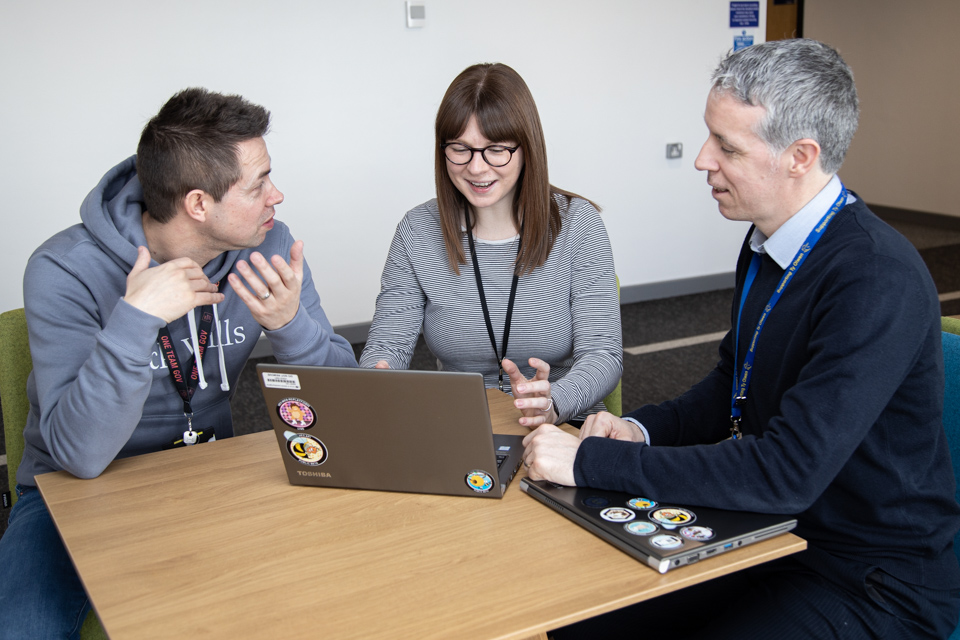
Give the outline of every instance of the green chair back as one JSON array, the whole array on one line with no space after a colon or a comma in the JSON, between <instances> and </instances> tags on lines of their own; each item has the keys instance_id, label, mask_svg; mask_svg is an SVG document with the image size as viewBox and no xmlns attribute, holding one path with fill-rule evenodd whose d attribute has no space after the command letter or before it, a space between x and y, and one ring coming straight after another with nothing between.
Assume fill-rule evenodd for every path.
<instances>
[{"instance_id":1,"label":"green chair back","mask_svg":"<svg viewBox=\"0 0 960 640\"><path fill-rule=\"evenodd\" d=\"M622 379L621 379L614 390L603 399L603 402L608 412L619 417L622 415ZM620 288L619 277L617 276L616 280L617 284L618 300L619 302L620 292Z\"/></svg>"},{"instance_id":2,"label":"green chair back","mask_svg":"<svg viewBox=\"0 0 960 640\"><path fill-rule=\"evenodd\" d=\"M15 502L17 498L14 488L16 484L16 473L22 459L24 444L23 432L29 410L29 402L26 391L27 380L32 369L32 359L30 353L26 319L24 309L20 308L0 314L0 402L2 409L9 481L12 501ZM91 610L84 621L81 630L80 640L107 640L107 636L95 612Z\"/></svg>"},{"instance_id":3,"label":"green chair back","mask_svg":"<svg viewBox=\"0 0 960 640\"><path fill-rule=\"evenodd\" d=\"M22 308L0 314L0 403L2 407L9 481L13 502L17 499L14 489L16 482L16 473L22 458L24 444L23 433L29 409L29 403L26 392L27 379L32 369L32 360L30 355L25 314Z\"/></svg>"}]
</instances>

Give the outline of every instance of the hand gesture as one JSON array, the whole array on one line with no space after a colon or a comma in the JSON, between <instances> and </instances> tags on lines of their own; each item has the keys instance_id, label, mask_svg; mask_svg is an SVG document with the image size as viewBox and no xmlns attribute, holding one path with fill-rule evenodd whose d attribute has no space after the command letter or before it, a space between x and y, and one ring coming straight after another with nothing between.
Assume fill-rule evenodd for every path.
<instances>
[{"instance_id":1,"label":"hand gesture","mask_svg":"<svg viewBox=\"0 0 960 640\"><path fill-rule=\"evenodd\" d=\"M274 255L269 262L258 252L253 252L250 256L250 260L256 272L243 259L236 262L236 269L243 277L247 284L234 272L228 276L228 283L250 310L255 320L266 330L274 330L283 327L293 319L299 309L301 288L303 277L303 242L298 240L291 247L289 264L279 255Z\"/></svg>"},{"instance_id":2,"label":"hand gesture","mask_svg":"<svg viewBox=\"0 0 960 640\"><path fill-rule=\"evenodd\" d=\"M551 395L551 385L548 379L550 368L548 363L537 358L530 358L528 362L536 371L534 376L530 381L524 377L515 363L505 357L502 361L503 370L509 375L512 392L515 399L514 404L521 412L523 416L518 420L521 425L533 428L543 424L551 424L557 421L559 417L554 407Z\"/></svg>"},{"instance_id":3,"label":"hand gesture","mask_svg":"<svg viewBox=\"0 0 960 640\"><path fill-rule=\"evenodd\" d=\"M180 258L166 262L155 267L150 267L150 254L147 247L139 246L137 259L127 278L124 300L129 304L144 312L158 317L169 323L183 316L193 308L222 302L224 297L204 274L200 266L190 258Z\"/></svg>"}]
</instances>

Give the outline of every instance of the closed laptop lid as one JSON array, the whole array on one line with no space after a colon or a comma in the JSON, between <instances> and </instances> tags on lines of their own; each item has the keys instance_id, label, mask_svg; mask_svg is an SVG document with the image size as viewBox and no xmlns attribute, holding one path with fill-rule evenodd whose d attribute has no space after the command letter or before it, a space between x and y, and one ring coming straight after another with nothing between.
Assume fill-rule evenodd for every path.
<instances>
[{"instance_id":1,"label":"closed laptop lid","mask_svg":"<svg viewBox=\"0 0 960 640\"><path fill-rule=\"evenodd\" d=\"M613 545L661 573L717 555L788 531L796 527L796 520L788 515L751 513L657 502L647 497L614 491L562 486L543 481L533 481L525 477L521 482L522 490Z\"/></svg>"}]
</instances>

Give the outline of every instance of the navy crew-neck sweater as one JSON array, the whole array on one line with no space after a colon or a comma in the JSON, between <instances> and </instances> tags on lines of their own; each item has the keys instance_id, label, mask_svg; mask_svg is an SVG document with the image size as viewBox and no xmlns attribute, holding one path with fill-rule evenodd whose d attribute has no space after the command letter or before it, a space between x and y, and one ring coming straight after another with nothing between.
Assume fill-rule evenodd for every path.
<instances>
[{"instance_id":1,"label":"navy crew-neck sweater","mask_svg":"<svg viewBox=\"0 0 960 640\"><path fill-rule=\"evenodd\" d=\"M960 525L960 508L954 498L955 483L942 420L943 371L939 300L927 268L908 241L874 215L859 199L839 212L783 294L761 332L743 416L741 441L729 440L734 341L732 330L722 341L718 366L683 396L657 406L649 405L629 414L647 427L653 447L590 437L580 445L574 468L577 485L628 491L663 502L797 515L797 532L811 547L882 569L904 581L939 589L960 587L960 570L951 542ZM745 303L740 328L738 367L752 338L759 316L785 272L766 255ZM734 328L744 279L753 254L745 241L738 260L736 289L731 314Z\"/></svg>"}]
</instances>

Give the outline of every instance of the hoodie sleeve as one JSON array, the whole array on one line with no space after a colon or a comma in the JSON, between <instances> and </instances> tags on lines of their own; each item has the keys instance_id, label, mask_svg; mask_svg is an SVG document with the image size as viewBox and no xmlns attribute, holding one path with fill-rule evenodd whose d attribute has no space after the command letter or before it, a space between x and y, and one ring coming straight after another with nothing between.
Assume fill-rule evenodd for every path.
<instances>
[{"instance_id":1,"label":"hoodie sleeve","mask_svg":"<svg viewBox=\"0 0 960 640\"><path fill-rule=\"evenodd\" d=\"M272 331L264 330L278 362L288 364L351 367L356 367L357 363L353 348L347 340L335 333L321 305L319 296L316 290L309 265L304 259L304 271L300 297L300 306L294 318L287 325ZM293 243L293 239L289 232L284 235L282 251L286 260L290 261L290 249Z\"/></svg>"},{"instance_id":2,"label":"hoodie sleeve","mask_svg":"<svg viewBox=\"0 0 960 640\"><path fill-rule=\"evenodd\" d=\"M32 411L39 415L39 429L44 448L56 464L79 478L97 477L117 455L128 440L139 422L144 404L150 392L153 377L149 361L162 320L140 311L118 298L114 308L105 308L96 283L85 284L71 268L53 253L40 251L32 257L25 272L24 295L32 359L35 394L31 392Z\"/></svg>"}]
</instances>

